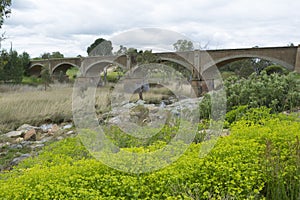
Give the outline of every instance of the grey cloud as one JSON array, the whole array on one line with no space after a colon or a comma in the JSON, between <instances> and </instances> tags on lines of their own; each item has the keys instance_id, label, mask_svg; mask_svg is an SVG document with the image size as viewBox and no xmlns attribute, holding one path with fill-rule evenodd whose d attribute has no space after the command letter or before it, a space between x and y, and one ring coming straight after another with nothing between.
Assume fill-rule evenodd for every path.
<instances>
[{"instance_id":1,"label":"grey cloud","mask_svg":"<svg viewBox=\"0 0 300 200\"><path fill-rule=\"evenodd\" d=\"M86 47L99 37L109 38L113 39L117 49L119 44L140 48L146 47L172 48L172 44L178 40L176 36L165 31L161 32L157 29L149 29L145 31L139 31L131 32L136 28L150 27L168 29L183 34L198 46L202 46L209 42L210 48L229 48L278 45L283 45L289 42L300 43L299 33L300 25L300 14L297 9L300 5L300 1L288 0L282 1L260 0L247 1L234 0L230 1L222 0L211 1L207 0L196 0L178 1L168 0L138 1L130 0L126 1L116 0L112 1L96 0L85 1L81 0L53 0L49 1L15 0L11 17L5 21L3 29L15 44L15 48L24 49L34 53L56 48L62 52L68 52L67 56L74 56L78 54L84 54ZM128 33L123 32L129 29Z\"/></svg>"},{"instance_id":2,"label":"grey cloud","mask_svg":"<svg viewBox=\"0 0 300 200\"><path fill-rule=\"evenodd\" d=\"M13 0L12 3L12 9L21 10L28 10L35 9L37 7L35 3L31 0Z\"/></svg>"}]
</instances>

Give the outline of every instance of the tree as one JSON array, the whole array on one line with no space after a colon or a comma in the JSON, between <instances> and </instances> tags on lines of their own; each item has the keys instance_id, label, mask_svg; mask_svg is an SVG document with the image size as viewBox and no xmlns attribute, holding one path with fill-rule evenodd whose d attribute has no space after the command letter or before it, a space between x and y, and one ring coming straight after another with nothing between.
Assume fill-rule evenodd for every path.
<instances>
[{"instance_id":1,"label":"tree","mask_svg":"<svg viewBox=\"0 0 300 200\"><path fill-rule=\"evenodd\" d=\"M43 59L59 58L64 58L64 55L58 51L54 52L51 53L47 52L43 53L40 57Z\"/></svg>"},{"instance_id":2,"label":"tree","mask_svg":"<svg viewBox=\"0 0 300 200\"><path fill-rule=\"evenodd\" d=\"M112 51L113 49L111 41L103 39L104 38L98 38L87 48L87 52L89 56L99 56L112 55Z\"/></svg>"},{"instance_id":3,"label":"tree","mask_svg":"<svg viewBox=\"0 0 300 200\"><path fill-rule=\"evenodd\" d=\"M20 58L23 68L24 74L25 76L29 76L30 59L30 55L26 52L23 52L20 56L19 54L19 60Z\"/></svg>"},{"instance_id":4,"label":"tree","mask_svg":"<svg viewBox=\"0 0 300 200\"><path fill-rule=\"evenodd\" d=\"M50 72L48 67L43 67L42 71L41 72L41 78L45 88L46 91L47 87L49 87L49 85L51 82L51 77Z\"/></svg>"},{"instance_id":5,"label":"tree","mask_svg":"<svg viewBox=\"0 0 300 200\"><path fill-rule=\"evenodd\" d=\"M120 47L118 51L114 53L117 55L122 55L126 54L127 50L127 48L125 46L121 45L120 46Z\"/></svg>"},{"instance_id":6,"label":"tree","mask_svg":"<svg viewBox=\"0 0 300 200\"><path fill-rule=\"evenodd\" d=\"M177 40L177 42L173 44L174 49L178 52L189 51L193 51L194 49L193 43L191 41L185 40L183 40L179 39L181 40Z\"/></svg>"},{"instance_id":7,"label":"tree","mask_svg":"<svg viewBox=\"0 0 300 200\"><path fill-rule=\"evenodd\" d=\"M9 60L9 55L7 51L6 50L2 50L1 52L0 61L0 81L6 81L7 79L7 73L6 66Z\"/></svg>"},{"instance_id":8,"label":"tree","mask_svg":"<svg viewBox=\"0 0 300 200\"><path fill-rule=\"evenodd\" d=\"M0 27L1 29L4 22L4 17L8 17L11 12L10 5L11 7L11 0L1 0L0 3Z\"/></svg>"},{"instance_id":9,"label":"tree","mask_svg":"<svg viewBox=\"0 0 300 200\"><path fill-rule=\"evenodd\" d=\"M224 65L226 66L221 67L221 71L223 72L227 71L233 72L240 77L247 77L251 74L255 72L257 74L258 74L267 67L273 64L272 62L267 60L256 58L250 58L246 59L240 60Z\"/></svg>"},{"instance_id":10,"label":"tree","mask_svg":"<svg viewBox=\"0 0 300 200\"><path fill-rule=\"evenodd\" d=\"M53 51L50 57L51 58L64 58L64 55L58 51L54 52Z\"/></svg>"},{"instance_id":11,"label":"tree","mask_svg":"<svg viewBox=\"0 0 300 200\"><path fill-rule=\"evenodd\" d=\"M50 59L51 54L48 52L44 53L40 56L42 59Z\"/></svg>"},{"instance_id":12,"label":"tree","mask_svg":"<svg viewBox=\"0 0 300 200\"><path fill-rule=\"evenodd\" d=\"M79 68L75 67L73 67L71 68L66 71L66 75L67 75L70 81L74 81L77 76L78 72L79 72Z\"/></svg>"},{"instance_id":13,"label":"tree","mask_svg":"<svg viewBox=\"0 0 300 200\"><path fill-rule=\"evenodd\" d=\"M0 54L0 81L16 83L20 83L22 81L23 75L28 75L28 69L30 61L30 57L28 53L24 52L21 54L19 56L17 51L11 49L10 52L5 51L7 50L2 50Z\"/></svg>"},{"instance_id":14,"label":"tree","mask_svg":"<svg viewBox=\"0 0 300 200\"><path fill-rule=\"evenodd\" d=\"M21 83L22 81L24 69L23 68L23 64L21 60L18 55L17 51L15 51L11 49L10 52L10 58L8 63L7 64L7 70L9 71L8 75L9 73L8 79L14 83Z\"/></svg>"},{"instance_id":15,"label":"tree","mask_svg":"<svg viewBox=\"0 0 300 200\"><path fill-rule=\"evenodd\" d=\"M140 64L145 64L154 63L158 62L159 58L159 57L152 53L152 50L145 50L144 52L142 51L139 52L136 59L138 60L136 61Z\"/></svg>"},{"instance_id":16,"label":"tree","mask_svg":"<svg viewBox=\"0 0 300 200\"><path fill-rule=\"evenodd\" d=\"M137 49L133 48L129 48L128 50L127 48L126 55L129 56L131 61L132 65L136 65L137 63L136 58L138 54L138 53Z\"/></svg>"},{"instance_id":17,"label":"tree","mask_svg":"<svg viewBox=\"0 0 300 200\"><path fill-rule=\"evenodd\" d=\"M5 50L2 50L1 52L0 65L0 80L5 82L16 83L21 83L23 75L23 70L24 70L22 61L18 55L17 51L15 51L11 49L9 53Z\"/></svg>"}]
</instances>

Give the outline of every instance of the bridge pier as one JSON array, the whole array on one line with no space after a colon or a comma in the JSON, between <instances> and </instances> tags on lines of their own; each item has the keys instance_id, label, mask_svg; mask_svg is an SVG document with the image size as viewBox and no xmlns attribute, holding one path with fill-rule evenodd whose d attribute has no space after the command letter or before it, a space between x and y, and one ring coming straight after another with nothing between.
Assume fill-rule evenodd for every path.
<instances>
[{"instance_id":1,"label":"bridge pier","mask_svg":"<svg viewBox=\"0 0 300 200\"><path fill-rule=\"evenodd\" d=\"M201 95L203 90L202 89L201 81L200 66L200 56L199 51L194 51L194 56L193 65L194 67L192 71L192 76L191 85L195 95L198 97Z\"/></svg>"},{"instance_id":2,"label":"bridge pier","mask_svg":"<svg viewBox=\"0 0 300 200\"><path fill-rule=\"evenodd\" d=\"M127 70L130 70L132 66L131 65L131 56L127 55L126 56L126 64Z\"/></svg>"},{"instance_id":3,"label":"bridge pier","mask_svg":"<svg viewBox=\"0 0 300 200\"><path fill-rule=\"evenodd\" d=\"M300 73L300 45L298 45L296 56L295 67L294 71L298 73Z\"/></svg>"}]
</instances>

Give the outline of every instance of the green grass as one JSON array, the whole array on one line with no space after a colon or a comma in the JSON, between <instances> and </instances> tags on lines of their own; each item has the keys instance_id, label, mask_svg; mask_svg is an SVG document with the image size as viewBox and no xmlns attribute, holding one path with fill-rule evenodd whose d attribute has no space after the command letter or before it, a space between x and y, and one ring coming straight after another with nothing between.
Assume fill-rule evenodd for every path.
<instances>
[{"instance_id":1,"label":"green grass","mask_svg":"<svg viewBox=\"0 0 300 200\"><path fill-rule=\"evenodd\" d=\"M41 78L33 77L28 77L24 76L22 80L22 84L31 85L36 86L42 84L42 82Z\"/></svg>"}]
</instances>

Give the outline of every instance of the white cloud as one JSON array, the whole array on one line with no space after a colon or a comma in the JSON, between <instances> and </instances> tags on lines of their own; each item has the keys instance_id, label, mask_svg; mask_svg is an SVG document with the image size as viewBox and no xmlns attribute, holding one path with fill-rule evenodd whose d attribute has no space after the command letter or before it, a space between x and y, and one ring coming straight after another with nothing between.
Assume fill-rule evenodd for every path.
<instances>
[{"instance_id":1,"label":"white cloud","mask_svg":"<svg viewBox=\"0 0 300 200\"><path fill-rule=\"evenodd\" d=\"M138 48L142 47L168 49L172 48L171 44L177 41L177 34L170 34L166 31L153 33L139 33L133 34L132 29L146 27L168 29L184 35L195 43L196 48L209 42L209 48L232 48L260 46L281 46L292 42L296 44L300 43L300 14L298 10L300 6L300 2L293 0L278 1L264 0L243 1L237 0L217 0L213 1L205 0L194 0L180 1L168 0L136 1L130 0L126 1L116 0L109 1L99 0L91 0L87 1L81 0L14 0L11 17L7 19L1 31L6 33L7 39L1 46L9 49L11 41L17 51L26 51L34 57L46 52L59 51L67 56L86 55L86 48L98 37L113 38L118 43ZM132 30L127 35L122 32ZM118 40L116 35L122 33ZM116 51L119 44L115 44Z\"/></svg>"}]
</instances>

